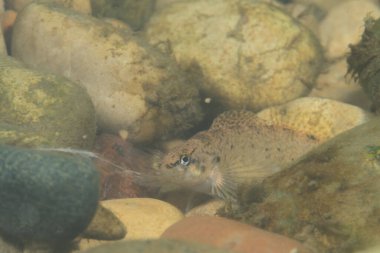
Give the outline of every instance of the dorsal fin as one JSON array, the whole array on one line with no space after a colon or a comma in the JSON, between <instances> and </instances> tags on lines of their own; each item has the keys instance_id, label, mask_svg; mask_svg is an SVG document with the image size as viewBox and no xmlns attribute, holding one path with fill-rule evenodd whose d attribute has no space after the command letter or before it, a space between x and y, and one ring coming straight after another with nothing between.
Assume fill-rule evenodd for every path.
<instances>
[{"instance_id":1,"label":"dorsal fin","mask_svg":"<svg viewBox=\"0 0 380 253\"><path fill-rule=\"evenodd\" d=\"M210 125L210 130L214 130L224 128L229 128L240 127L243 125L248 125L252 124L253 121L259 120L261 120L256 117L256 114L250 111L244 110L235 111L237 110L230 110L232 111L227 111L222 113L215 118L211 126Z\"/></svg>"}]
</instances>

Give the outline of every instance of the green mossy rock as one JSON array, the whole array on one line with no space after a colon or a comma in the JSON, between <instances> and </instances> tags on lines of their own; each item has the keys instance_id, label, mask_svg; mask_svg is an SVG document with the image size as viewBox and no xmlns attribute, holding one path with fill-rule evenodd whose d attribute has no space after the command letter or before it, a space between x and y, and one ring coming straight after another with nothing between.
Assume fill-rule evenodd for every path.
<instances>
[{"instance_id":1,"label":"green mossy rock","mask_svg":"<svg viewBox=\"0 0 380 253\"><path fill-rule=\"evenodd\" d=\"M67 153L37 150L4 145L0 145L0 234L14 239L19 243L45 243L50 246L70 241L83 231L91 220L97 208L99 196L99 175L91 159L65 154Z\"/></svg>"},{"instance_id":2,"label":"green mossy rock","mask_svg":"<svg viewBox=\"0 0 380 253\"><path fill-rule=\"evenodd\" d=\"M95 111L89 96L83 88L61 77L55 75L43 73L25 68L22 64L9 57L1 56L0 59L0 143L11 144L26 146L40 146L71 147L88 149L92 147L94 141L96 129Z\"/></svg>"},{"instance_id":3,"label":"green mossy rock","mask_svg":"<svg viewBox=\"0 0 380 253\"><path fill-rule=\"evenodd\" d=\"M367 248L380 240L380 123L380 118L376 118L364 124L347 131L330 140L302 158L299 162L264 181L261 187L256 187L245 194L242 202L247 209L229 215L244 222L297 239L314 248L315 252L348 253Z\"/></svg>"}]
</instances>

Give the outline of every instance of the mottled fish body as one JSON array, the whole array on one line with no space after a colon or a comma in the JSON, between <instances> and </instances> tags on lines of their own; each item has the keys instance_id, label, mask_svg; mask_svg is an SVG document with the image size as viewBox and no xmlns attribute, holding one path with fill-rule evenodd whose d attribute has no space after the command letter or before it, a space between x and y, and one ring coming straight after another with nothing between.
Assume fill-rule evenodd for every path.
<instances>
[{"instance_id":1,"label":"mottled fish body","mask_svg":"<svg viewBox=\"0 0 380 253\"><path fill-rule=\"evenodd\" d=\"M285 127L271 124L257 117L254 113L247 111L230 111L222 114L215 119L209 130L201 132L195 135L179 147L165 155L157 165L158 177L162 185L173 185L188 188L224 199L235 199L239 187L245 184L252 184L258 182L288 166L319 143L311 136L294 131Z\"/></svg>"}]
</instances>

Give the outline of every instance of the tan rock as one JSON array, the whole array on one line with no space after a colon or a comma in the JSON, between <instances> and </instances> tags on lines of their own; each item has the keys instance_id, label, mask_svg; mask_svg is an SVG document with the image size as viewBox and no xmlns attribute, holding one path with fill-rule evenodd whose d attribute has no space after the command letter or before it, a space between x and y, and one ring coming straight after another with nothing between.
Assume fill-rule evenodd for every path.
<instances>
[{"instance_id":1,"label":"tan rock","mask_svg":"<svg viewBox=\"0 0 380 253\"><path fill-rule=\"evenodd\" d=\"M316 86L313 89L309 95L311 97L320 97L327 98L350 104L363 108L365 110L369 110L371 105L371 101L364 92L360 85L354 81L354 79L346 75L347 71L347 63L345 58L341 60L330 64L325 64L326 68L325 71L318 77Z\"/></svg>"},{"instance_id":2,"label":"tan rock","mask_svg":"<svg viewBox=\"0 0 380 253\"><path fill-rule=\"evenodd\" d=\"M1 237L0 238L0 252L5 253L24 253L19 244L18 246L11 243L5 240Z\"/></svg>"},{"instance_id":3,"label":"tan rock","mask_svg":"<svg viewBox=\"0 0 380 253\"><path fill-rule=\"evenodd\" d=\"M325 49L326 55L329 59L344 57L349 51L349 44L355 44L359 41L364 29L364 21L367 15L369 15L376 18L380 16L380 8L378 3L372 0L350 0L342 2L331 9L325 19L321 22L320 29L320 40Z\"/></svg>"},{"instance_id":4,"label":"tan rock","mask_svg":"<svg viewBox=\"0 0 380 253\"><path fill-rule=\"evenodd\" d=\"M123 240L151 239L159 238L161 235L168 227L182 219L184 216L177 208L165 202L156 199L144 198L129 198L127 199L118 199L103 201L101 202L103 206L113 212L119 220L121 220L124 225L127 229L127 233ZM104 241L88 240L86 239L81 241L79 246L81 250L104 243Z\"/></svg>"},{"instance_id":5,"label":"tan rock","mask_svg":"<svg viewBox=\"0 0 380 253\"><path fill-rule=\"evenodd\" d=\"M64 6L85 14L91 14L91 5L90 0L53 0L50 2L55 2L64 5ZM8 1L7 2L7 7L10 9L16 10L17 12L20 11L26 6L34 0L10 0Z\"/></svg>"},{"instance_id":6,"label":"tan rock","mask_svg":"<svg viewBox=\"0 0 380 253\"><path fill-rule=\"evenodd\" d=\"M7 51L4 38L3 34L3 30L1 28L0 33L0 54L3 55L7 55Z\"/></svg>"},{"instance_id":7,"label":"tan rock","mask_svg":"<svg viewBox=\"0 0 380 253\"><path fill-rule=\"evenodd\" d=\"M34 2L26 7L19 14L13 31L12 48L12 54L29 66L62 75L86 88L93 101L97 113L99 126L105 130L117 133L121 130L127 130L129 134L128 138L134 142L150 141L155 138L165 138L186 130L198 122L202 117L197 89L189 79L178 68L172 59L156 50L134 34L123 31L88 15L83 15L64 9L59 9L53 4Z\"/></svg>"},{"instance_id":8,"label":"tan rock","mask_svg":"<svg viewBox=\"0 0 380 253\"><path fill-rule=\"evenodd\" d=\"M219 199L215 199L199 206L197 206L193 208L188 212L186 213L186 217L195 216L218 216L217 213L217 211L221 208L225 206L225 201Z\"/></svg>"},{"instance_id":9,"label":"tan rock","mask_svg":"<svg viewBox=\"0 0 380 253\"><path fill-rule=\"evenodd\" d=\"M355 106L328 99L313 97L306 97L304 98L300 98L283 105L268 108L263 110L257 114L260 118L267 120L275 124L285 125L286 126L311 135L317 139L323 141L333 137L338 134L349 129L366 122L372 117L372 114Z\"/></svg>"},{"instance_id":10,"label":"tan rock","mask_svg":"<svg viewBox=\"0 0 380 253\"><path fill-rule=\"evenodd\" d=\"M318 73L321 59L318 42L311 33L290 16L279 8L272 5L255 1L213 0L207 1L198 0L194 1L182 1L171 4L154 14L148 24L146 33L151 43L156 44L168 43L177 61L190 72L201 72L208 81L199 85L207 98L211 99L210 107L221 104L229 108L244 108L257 110L270 105L282 103L307 94L313 85Z\"/></svg>"},{"instance_id":11,"label":"tan rock","mask_svg":"<svg viewBox=\"0 0 380 253\"><path fill-rule=\"evenodd\" d=\"M127 230L124 225L110 210L105 208L104 208L100 203L91 222L87 227L85 231L81 235L81 237L94 239L101 240L116 240L126 237Z\"/></svg>"},{"instance_id":12,"label":"tan rock","mask_svg":"<svg viewBox=\"0 0 380 253\"><path fill-rule=\"evenodd\" d=\"M188 217L175 224L167 229L162 236L162 238L184 240L211 245L217 247L235 252L248 253L269 253L273 252L280 253L287 253L291 252L304 253L309 252L301 244L296 241L277 234L271 233L242 223L218 217L192 216L193 217Z\"/></svg>"}]
</instances>

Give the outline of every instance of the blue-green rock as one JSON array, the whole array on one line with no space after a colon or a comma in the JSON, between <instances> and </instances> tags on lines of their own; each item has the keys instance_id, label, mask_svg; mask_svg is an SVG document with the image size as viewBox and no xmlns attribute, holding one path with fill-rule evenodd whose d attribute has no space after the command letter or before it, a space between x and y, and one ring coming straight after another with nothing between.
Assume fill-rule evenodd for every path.
<instances>
[{"instance_id":1,"label":"blue-green rock","mask_svg":"<svg viewBox=\"0 0 380 253\"><path fill-rule=\"evenodd\" d=\"M92 219L98 205L99 177L98 173L90 159L71 155L64 153L29 149L3 145L0 145L0 234L17 240L21 242L32 242L54 244L69 241L83 231Z\"/></svg>"}]
</instances>

